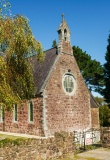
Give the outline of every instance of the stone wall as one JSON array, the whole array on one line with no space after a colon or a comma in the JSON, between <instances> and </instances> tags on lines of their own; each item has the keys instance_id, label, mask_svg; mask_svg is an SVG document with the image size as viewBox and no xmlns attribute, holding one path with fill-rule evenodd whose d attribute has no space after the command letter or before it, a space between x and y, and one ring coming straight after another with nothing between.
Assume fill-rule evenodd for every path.
<instances>
[{"instance_id":1,"label":"stone wall","mask_svg":"<svg viewBox=\"0 0 110 160\"><path fill-rule=\"evenodd\" d=\"M76 131L74 130L81 131L85 130L92 128L91 121L91 117L90 98L89 93L84 81L82 77L76 62L73 56L65 54L61 54L53 69L45 89L44 97L46 114L46 118L47 130L45 130L45 134L46 136L50 135L54 135L54 132L58 132L62 131L71 132ZM75 80L74 89L74 93L71 95L65 92L62 81L63 77L66 73L72 74Z\"/></svg>"},{"instance_id":2,"label":"stone wall","mask_svg":"<svg viewBox=\"0 0 110 160\"><path fill-rule=\"evenodd\" d=\"M43 101L42 97L38 97L40 98L36 98L32 99L33 105L33 112L34 118L33 122L29 122L28 117L28 101L27 101L23 103L18 106L18 111L17 113L18 117L18 121L16 122L13 121L13 110L9 111L5 111L4 119L4 123L0 122L0 131L12 132L19 133L28 134L39 135L39 136L43 135L42 122L42 111Z\"/></svg>"},{"instance_id":3,"label":"stone wall","mask_svg":"<svg viewBox=\"0 0 110 160\"><path fill-rule=\"evenodd\" d=\"M53 138L43 139L32 139L22 140L18 140L16 144L11 143L6 146L2 147L0 147L0 160L45 160L53 158L64 157L66 156L67 157L70 155L68 154L73 154L74 152L73 140L74 136L73 133L68 133L62 132L60 133L55 133L55 135Z\"/></svg>"},{"instance_id":4,"label":"stone wall","mask_svg":"<svg viewBox=\"0 0 110 160\"><path fill-rule=\"evenodd\" d=\"M110 148L110 127L102 127L101 130L101 136L102 146L106 148Z\"/></svg>"},{"instance_id":5,"label":"stone wall","mask_svg":"<svg viewBox=\"0 0 110 160\"><path fill-rule=\"evenodd\" d=\"M99 108L91 108L91 115L92 119L91 117L92 123L92 128L96 129L95 128L97 129L98 128L100 128L99 119Z\"/></svg>"}]
</instances>

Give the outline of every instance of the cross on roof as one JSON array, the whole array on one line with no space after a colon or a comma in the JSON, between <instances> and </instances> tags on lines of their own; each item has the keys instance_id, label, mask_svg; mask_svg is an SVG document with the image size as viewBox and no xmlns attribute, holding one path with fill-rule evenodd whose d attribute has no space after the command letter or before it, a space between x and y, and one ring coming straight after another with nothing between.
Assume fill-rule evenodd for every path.
<instances>
[{"instance_id":1,"label":"cross on roof","mask_svg":"<svg viewBox=\"0 0 110 160\"><path fill-rule=\"evenodd\" d=\"M62 14L62 23L64 20L64 14Z\"/></svg>"}]
</instances>

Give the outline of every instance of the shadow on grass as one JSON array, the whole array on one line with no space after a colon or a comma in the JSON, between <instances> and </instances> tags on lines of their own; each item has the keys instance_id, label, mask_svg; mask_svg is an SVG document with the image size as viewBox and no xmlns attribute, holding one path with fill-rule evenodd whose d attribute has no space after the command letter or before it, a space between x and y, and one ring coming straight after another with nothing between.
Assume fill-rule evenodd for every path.
<instances>
[{"instance_id":1,"label":"shadow on grass","mask_svg":"<svg viewBox=\"0 0 110 160\"><path fill-rule=\"evenodd\" d=\"M103 146L101 145L103 144L99 143L97 144L87 145L84 147L85 146L79 147L80 148L76 150L75 153L76 154L84 152L90 150L97 149Z\"/></svg>"}]
</instances>

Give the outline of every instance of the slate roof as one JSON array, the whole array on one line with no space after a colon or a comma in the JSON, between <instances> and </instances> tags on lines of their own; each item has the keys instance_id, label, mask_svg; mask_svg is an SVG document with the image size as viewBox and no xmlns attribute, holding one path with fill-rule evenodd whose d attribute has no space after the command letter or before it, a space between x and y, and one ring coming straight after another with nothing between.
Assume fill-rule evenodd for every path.
<instances>
[{"instance_id":1,"label":"slate roof","mask_svg":"<svg viewBox=\"0 0 110 160\"><path fill-rule=\"evenodd\" d=\"M53 48L52 48L46 51L45 53L45 57L44 61L40 64L37 60L35 56L33 56L28 59L31 63L33 66L33 71L34 81L37 87L37 93L35 94L39 95L42 91L42 88L45 82L46 81L50 71L51 71L51 69L58 55L57 48L57 47Z\"/></svg>"},{"instance_id":2,"label":"slate roof","mask_svg":"<svg viewBox=\"0 0 110 160\"><path fill-rule=\"evenodd\" d=\"M100 106L98 104L91 93L90 94L90 102L91 108L98 108Z\"/></svg>"}]
</instances>

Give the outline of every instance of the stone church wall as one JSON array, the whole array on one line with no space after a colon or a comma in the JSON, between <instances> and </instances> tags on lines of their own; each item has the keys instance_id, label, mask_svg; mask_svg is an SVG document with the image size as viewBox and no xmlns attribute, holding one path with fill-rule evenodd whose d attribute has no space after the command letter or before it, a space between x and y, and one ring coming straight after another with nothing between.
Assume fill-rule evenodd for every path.
<instances>
[{"instance_id":1,"label":"stone church wall","mask_svg":"<svg viewBox=\"0 0 110 160\"><path fill-rule=\"evenodd\" d=\"M99 122L99 108L91 108L91 112L92 124L92 128L96 128L96 129L100 127Z\"/></svg>"},{"instance_id":2,"label":"stone church wall","mask_svg":"<svg viewBox=\"0 0 110 160\"><path fill-rule=\"evenodd\" d=\"M17 113L18 117L18 121L16 122L13 121L13 110L9 111L5 111L4 120L4 122L2 123L0 123L0 131L12 132L19 133L27 134L40 135L38 136L43 135L42 124L42 112L43 100L41 97L37 98L32 99L33 103L33 114L34 118L33 122L29 122L28 119L28 102L23 103L19 106L18 107L18 111Z\"/></svg>"},{"instance_id":3,"label":"stone church wall","mask_svg":"<svg viewBox=\"0 0 110 160\"><path fill-rule=\"evenodd\" d=\"M48 135L53 135L55 131L56 132L62 131L71 132L75 130L79 131L84 130L91 128L91 117L90 98L89 93L87 88L82 77L75 60L73 56L65 54L61 54L59 59L57 63L55 65L51 75L48 81L45 91L45 103L46 113L47 130L45 130L45 134ZM68 95L64 90L62 84L62 79L65 73L69 73L73 75L75 79L76 83L76 87L74 92L73 95Z\"/></svg>"}]
</instances>

